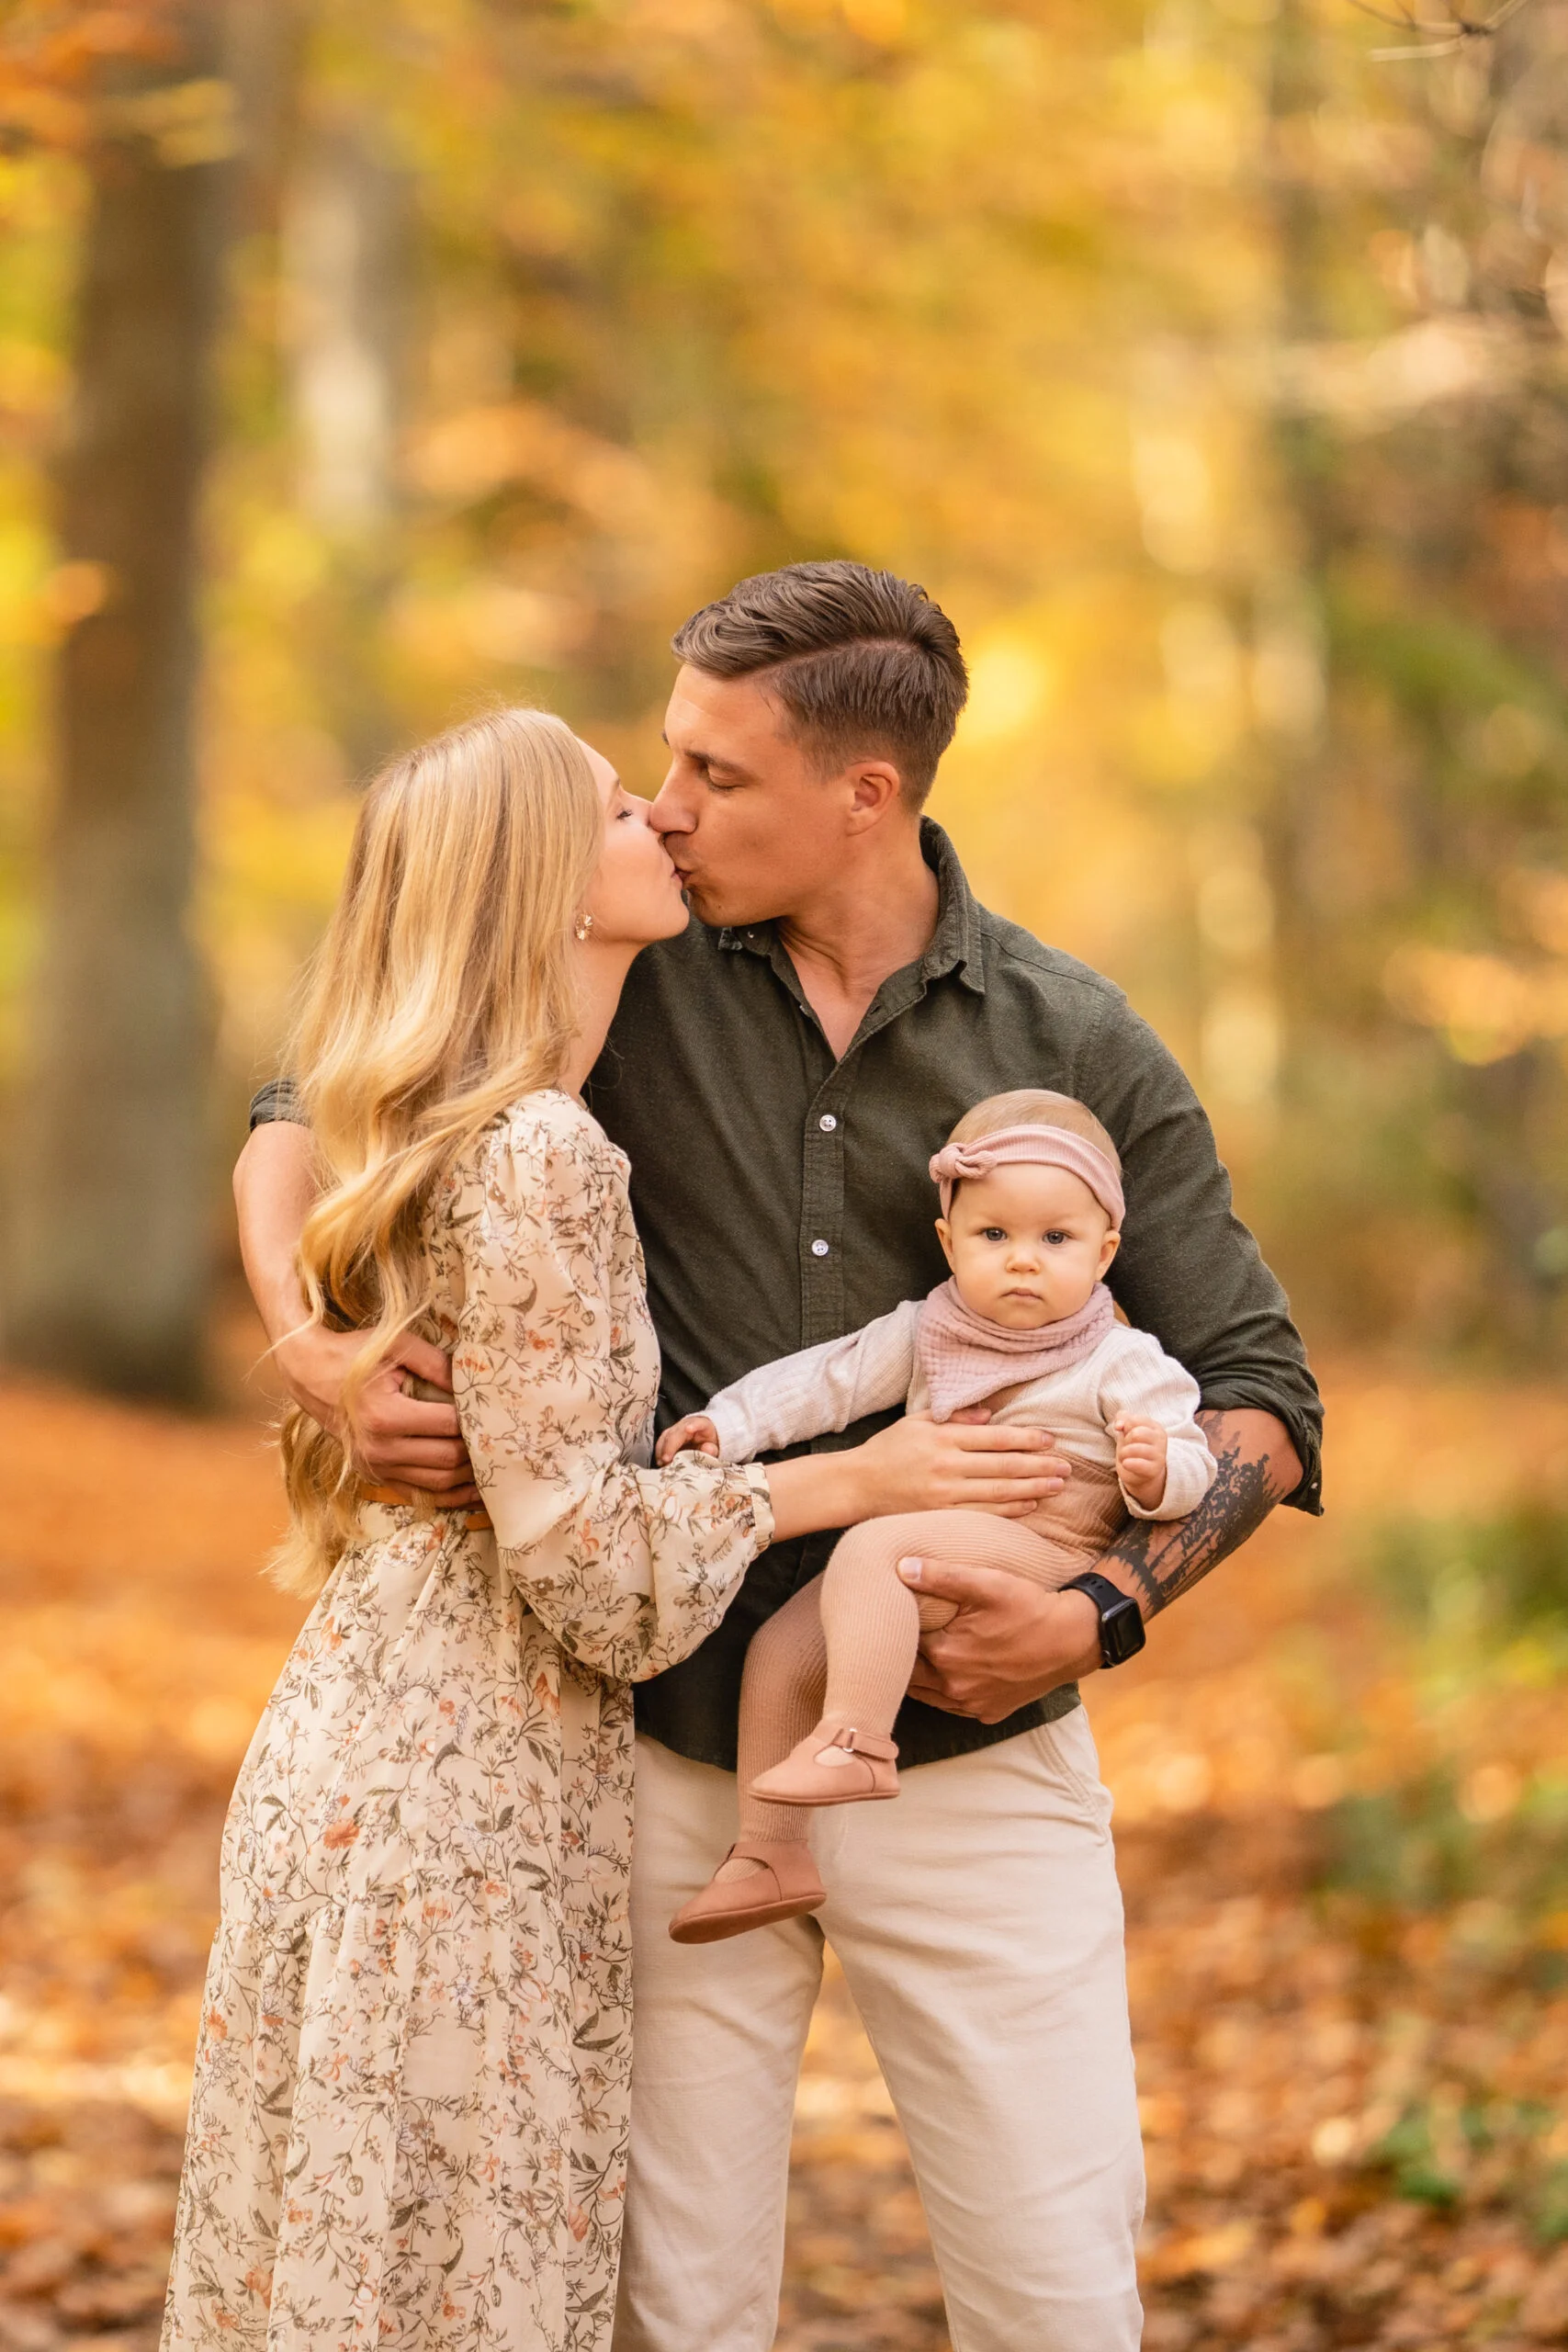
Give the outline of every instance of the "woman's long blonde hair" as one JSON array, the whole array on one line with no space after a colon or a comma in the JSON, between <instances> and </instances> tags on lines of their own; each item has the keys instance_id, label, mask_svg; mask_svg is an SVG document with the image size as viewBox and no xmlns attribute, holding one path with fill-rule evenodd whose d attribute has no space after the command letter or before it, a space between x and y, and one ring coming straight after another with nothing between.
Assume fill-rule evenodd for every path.
<instances>
[{"instance_id":1,"label":"woman's long blonde hair","mask_svg":"<svg viewBox=\"0 0 1568 2352\"><path fill-rule=\"evenodd\" d=\"M424 1324L431 1303L430 1268L422 1244L422 1217L435 1187L486 1126L514 1100L558 1080L579 1023L570 933L597 862L602 836L600 798L582 747L563 721L541 711L508 708L469 721L392 762L368 788L335 912L310 975L288 1062L313 1136L324 1187L300 1238L300 1271L312 1322L366 1332L344 1390L346 1407L396 1340ZM284 1417L281 1443L292 1525L273 1571L292 1590L318 1590L346 1544L360 1491L342 1443L297 1407Z\"/></svg>"}]
</instances>

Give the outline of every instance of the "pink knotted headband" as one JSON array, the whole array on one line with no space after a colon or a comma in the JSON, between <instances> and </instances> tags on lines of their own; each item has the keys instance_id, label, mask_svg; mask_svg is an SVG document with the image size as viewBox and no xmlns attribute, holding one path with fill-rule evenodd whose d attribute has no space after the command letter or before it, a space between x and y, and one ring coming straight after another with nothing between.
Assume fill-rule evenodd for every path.
<instances>
[{"instance_id":1,"label":"pink knotted headband","mask_svg":"<svg viewBox=\"0 0 1568 2352\"><path fill-rule=\"evenodd\" d=\"M943 1216L950 1213L953 1184L960 1180L977 1180L1002 1164L1034 1164L1059 1167L1079 1178L1107 1212L1115 1229L1121 1228L1124 1214L1124 1195L1118 1172L1106 1154L1085 1138L1064 1128L1037 1125L1012 1126L963 1142L951 1142L930 1159L930 1175L939 1185Z\"/></svg>"}]
</instances>

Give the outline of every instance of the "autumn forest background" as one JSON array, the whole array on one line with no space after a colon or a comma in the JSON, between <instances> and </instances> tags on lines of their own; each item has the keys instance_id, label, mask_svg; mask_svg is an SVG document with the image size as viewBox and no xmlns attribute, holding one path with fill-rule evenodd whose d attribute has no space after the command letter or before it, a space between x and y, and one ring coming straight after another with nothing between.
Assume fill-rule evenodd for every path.
<instances>
[{"instance_id":1,"label":"autumn forest background","mask_svg":"<svg viewBox=\"0 0 1568 2352\"><path fill-rule=\"evenodd\" d=\"M1152 2352L1568 2341L1568 6L1280 0L0 0L0 1102L4 1107L0 1795L0 2352L153 2342L223 1800L299 1612L255 1575L276 1523L267 1377L237 1273L225 1178L337 880L362 781L389 750L502 695L558 707L651 792L673 626L743 571L841 553L921 579L962 629L975 693L932 800L986 901L1111 974L1168 1038L1210 1103L1244 1211L1287 1282L1329 1396L1328 1519L1279 1518L1089 1701L1118 1804L1152 2194L1145 2246ZM947 2337L897 2124L840 1984L829 1987L803 2087L783 2346L939 2352Z\"/></svg>"}]
</instances>

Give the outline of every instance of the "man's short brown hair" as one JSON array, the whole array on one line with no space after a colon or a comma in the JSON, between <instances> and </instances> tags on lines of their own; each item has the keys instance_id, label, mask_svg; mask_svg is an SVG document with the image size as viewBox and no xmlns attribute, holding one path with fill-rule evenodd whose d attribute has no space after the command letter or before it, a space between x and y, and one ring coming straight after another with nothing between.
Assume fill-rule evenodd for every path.
<instances>
[{"instance_id":1,"label":"man's short brown hair","mask_svg":"<svg viewBox=\"0 0 1568 2352\"><path fill-rule=\"evenodd\" d=\"M860 756L881 755L897 766L907 800L916 808L924 803L967 695L967 675L955 628L921 586L850 560L798 563L743 580L725 596L694 614L672 638L678 660L717 678L757 677L785 711L795 732L827 770Z\"/></svg>"}]
</instances>

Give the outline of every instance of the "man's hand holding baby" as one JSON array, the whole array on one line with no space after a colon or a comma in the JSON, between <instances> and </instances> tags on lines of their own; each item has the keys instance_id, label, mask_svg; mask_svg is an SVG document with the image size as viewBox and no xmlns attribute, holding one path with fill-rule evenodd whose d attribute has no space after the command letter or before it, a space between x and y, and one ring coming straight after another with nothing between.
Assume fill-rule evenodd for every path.
<instances>
[{"instance_id":1,"label":"man's hand holding baby","mask_svg":"<svg viewBox=\"0 0 1568 2352\"><path fill-rule=\"evenodd\" d=\"M1156 1422L1123 1415L1108 1424L1115 1442L1115 1465L1122 1491L1144 1510L1156 1510L1164 1499L1168 1470L1168 1439L1167 1430Z\"/></svg>"},{"instance_id":2,"label":"man's hand holding baby","mask_svg":"<svg viewBox=\"0 0 1568 2352\"><path fill-rule=\"evenodd\" d=\"M657 1442L655 1458L658 1466L668 1466L681 1451L694 1450L716 1460L719 1453L718 1432L714 1422L706 1414L695 1413L684 1417L661 1433Z\"/></svg>"},{"instance_id":3,"label":"man's hand holding baby","mask_svg":"<svg viewBox=\"0 0 1568 2352\"><path fill-rule=\"evenodd\" d=\"M899 1563L899 1578L919 1597L955 1603L957 1613L946 1626L924 1634L908 1689L910 1697L939 1709L994 1724L1066 1682L1084 1679L1100 1665L1097 1607L1083 1591L1049 1591L1006 1570L909 1557Z\"/></svg>"}]
</instances>

